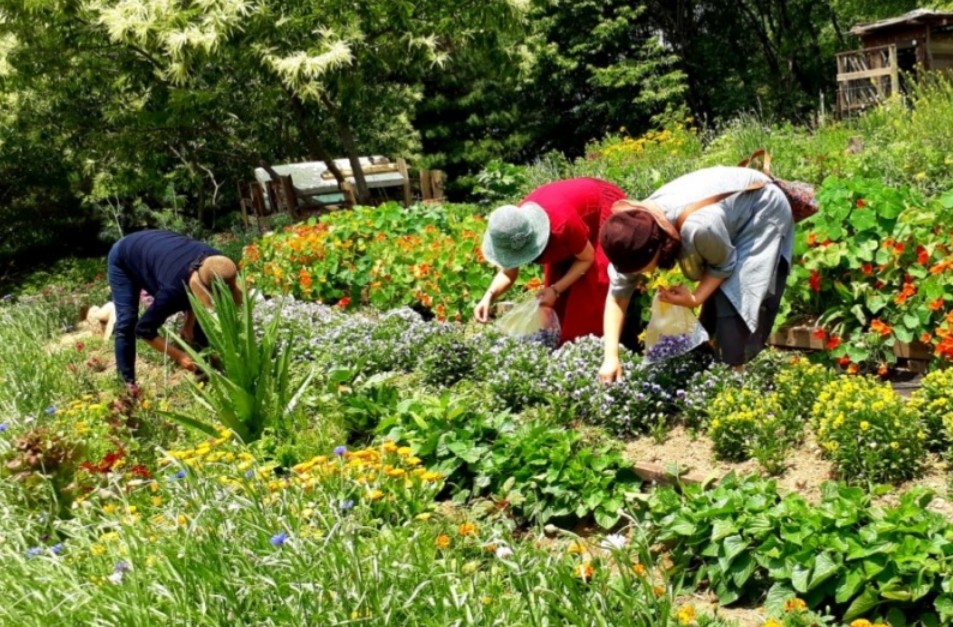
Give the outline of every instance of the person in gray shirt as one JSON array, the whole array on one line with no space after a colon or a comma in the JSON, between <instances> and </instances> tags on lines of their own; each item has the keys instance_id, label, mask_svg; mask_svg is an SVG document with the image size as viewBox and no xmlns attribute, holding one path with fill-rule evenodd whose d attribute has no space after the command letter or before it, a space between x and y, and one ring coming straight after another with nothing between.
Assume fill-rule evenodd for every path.
<instances>
[{"instance_id":1,"label":"person in gray shirt","mask_svg":"<svg viewBox=\"0 0 953 627\"><path fill-rule=\"evenodd\" d=\"M610 288L604 312L604 360L599 372L600 381L611 382L621 377L619 338L627 307L640 275L662 268L672 268L677 262L685 276L698 282L693 292L683 285L663 291L658 296L664 302L692 308L702 306L700 320L712 338L717 359L739 369L762 350L777 316L793 252L794 224L787 196L765 175L752 169L737 167L712 167L691 172L663 186L642 202L618 202L614 208L616 213L605 222L599 237L609 261Z\"/></svg>"}]
</instances>

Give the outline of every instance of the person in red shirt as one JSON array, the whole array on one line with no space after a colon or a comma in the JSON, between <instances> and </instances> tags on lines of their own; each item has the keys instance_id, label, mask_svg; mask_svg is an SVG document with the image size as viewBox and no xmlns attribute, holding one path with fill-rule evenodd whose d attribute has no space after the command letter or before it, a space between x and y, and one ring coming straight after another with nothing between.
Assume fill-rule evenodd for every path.
<instances>
[{"instance_id":1,"label":"person in red shirt","mask_svg":"<svg viewBox=\"0 0 953 627\"><path fill-rule=\"evenodd\" d=\"M518 277L519 267L531 263L543 264L545 288L538 293L540 304L554 308L561 325L561 344L589 334L602 336L604 302L608 292L608 260L599 243L599 234L602 224L612 215L611 206L617 201L625 198L624 192L611 183L593 178L578 178L553 182L535 189L518 206L504 205L491 212L482 247L484 257L500 269L486 292L474 309L474 317L481 322L488 321L491 303L509 289Z\"/></svg>"}]
</instances>

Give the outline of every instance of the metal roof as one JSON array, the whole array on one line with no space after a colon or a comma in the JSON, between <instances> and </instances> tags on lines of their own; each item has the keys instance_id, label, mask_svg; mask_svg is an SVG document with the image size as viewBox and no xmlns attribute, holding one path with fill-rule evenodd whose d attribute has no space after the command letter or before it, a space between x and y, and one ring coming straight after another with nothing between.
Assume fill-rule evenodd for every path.
<instances>
[{"instance_id":1,"label":"metal roof","mask_svg":"<svg viewBox=\"0 0 953 627\"><path fill-rule=\"evenodd\" d=\"M923 24L935 21L946 21L953 22L953 12L945 11L937 11L929 9L917 9L901 16L882 20L873 23L857 25L851 29L851 33L857 35L863 35L888 28L905 24Z\"/></svg>"}]
</instances>

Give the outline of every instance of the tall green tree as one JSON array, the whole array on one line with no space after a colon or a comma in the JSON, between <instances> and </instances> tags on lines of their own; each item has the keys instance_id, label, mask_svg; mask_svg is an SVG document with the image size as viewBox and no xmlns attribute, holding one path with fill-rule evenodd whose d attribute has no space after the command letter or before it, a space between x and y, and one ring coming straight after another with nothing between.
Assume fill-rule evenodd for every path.
<instances>
[{"instance_id":1,"label":"tall green tree","mask_svg":"<svg viewBox=\"0 0 953 627\"><path fill-rule=\"evenodd\" d=\"M91 4L114 42L145 51L163 62L161 76L177 85L199 87L210 68L242 67L263 82L280 85L285 94L273 105L293 112L301 135L313 156L327 161L340 182L342 174L333 167L330 135L349 157L360 200L368 197L368 188L357 158L376 142L406 152L420 144L410 121L415 107L422 94L421 79L428 72L447 64L458 51L493 43L496 30L515 27L521 17L520 4L514 0L450 3L440 0L374 0L355 4L348 0L316 0L308 3L273 0L209 0L193 3L170 3L163 0L96 0Z\"/></svg>"},{"instance_id":2,"label":"tall green tree","mask_svg":"<svg viewBox=\"0 0 953 627\"><path fill-rule=\"evenodd\" d=\"M522 88L521 101L527 117L528 130L534 139L531 146L534 151L556 150L579 155L587 142L623 128L635 133L649 126L654 116L683 104L686 87L685 74L676 68L677 58L651 22L646 3L627 0L580 0L569 3L556 0L535 0L531 12L534 31L527 42L535 57L534 68Z\"/></svg>"}]
</instances>

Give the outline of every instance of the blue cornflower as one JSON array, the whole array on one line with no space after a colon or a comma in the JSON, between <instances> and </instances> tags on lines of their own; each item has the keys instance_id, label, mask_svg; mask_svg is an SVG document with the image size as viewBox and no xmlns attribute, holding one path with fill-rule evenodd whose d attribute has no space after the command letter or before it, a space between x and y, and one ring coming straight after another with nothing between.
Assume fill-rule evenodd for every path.
<instances>
[{"instance_id":1,"label":"blue cornflower","mask_svg":"<svg viewBox=\"0 0 953 627\"><path fill-rule=\"evenodd\" d=\"M339 456L343 456L347 451L347 447L342 445L334 448L334 454Z\"/></svg>"},{"instance_id":2,"label":"blue cornflower","mask_svg":"<svg viewBox=\"0 0 953 627\"><path fill-rule=\"evenodd\" d=\"M244 477L248 479L249 479L253 478L255 474L254 470L249 469L244 473Z\"/></svg>"},{"instance_id":3,"label":"blue cornflower","mask_svg":"<svg viewBox=\"0 0 953 627\"><path fill-rule=\"evenodd\" d=\"M51 406L47 408L46 408L45 412L47 415L51 415L56 413L57 409L55 406Z\"/></svg>"},{"instance_id":4,"label":"blue cornflower","mask_svg":"<svg viewBox=\"0 0 953 627\"><path fill-rule=\"evenodd\" d=\"M30 547L26 553L28 558L32 558L38 556L42 553L43 549L40 547Z\"/></svg>"},{"instance_id":5,"label":"blue cornflower","mask_svg":"<svg viewBox=\"0 0 953 627\"><path fill-rule=\"evenodd\" d=\"M132 569L129 563L121 560L116 565L113 572L119 573L123 573Z\"/></svg>"},{"instance_id":6,"label":"blue cornflower","mask_svg":"<svg viewBox=\"0 0 953 627\"><path fill-rule=\"evenodd\" d=\"M61 543L57 543L50 548L51 552L55 555L60 555L62 552L63 548L63 544Z\"/></svg>"},{"instance_id":7,"label":"blue cornflower","mask_svg":"<svg viewBox=\"0 0 953 627\"><path fill-rule=\"evenodd\" d=\"M271 537L270 543L275 546L282 546L288 539L288 534L284 532L281 532Z\"/></svg>"},{"instance_id":8,"label":"blue cornflower","mask_svg":"<svg viewBox=\"0 0 953 627\"><path fill-rule=\"evenodd\" d=\"M174 478L177 479L184 479L187 475L187 470L183 469L175 473Z\"/></svg>"},{"instance_id":9,"label":"blue cornflower","mask_svg":"<svg viewBox=\"0 0 953 627\"><path fill-rule=\"evenodd\" d=\"M10 426L6 423L0 423L0 433L8 431L9 427Z\"/></svg>"},{"instance_id":10,"label":"blue cornflower","mask_svg":"<svg viewBox=\"0 0 953 627\"><path fill-rule=\"evenodd\" d=\"M351 510L354 506L354 501L349 499L345 500L341 499L339 503L339 508L343 511Z\"/></svg>"}]
</instances>

